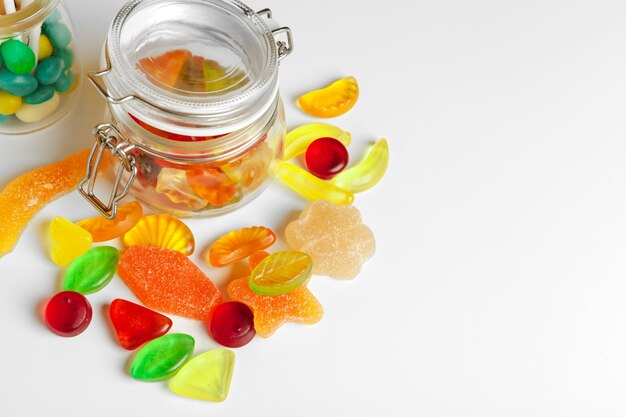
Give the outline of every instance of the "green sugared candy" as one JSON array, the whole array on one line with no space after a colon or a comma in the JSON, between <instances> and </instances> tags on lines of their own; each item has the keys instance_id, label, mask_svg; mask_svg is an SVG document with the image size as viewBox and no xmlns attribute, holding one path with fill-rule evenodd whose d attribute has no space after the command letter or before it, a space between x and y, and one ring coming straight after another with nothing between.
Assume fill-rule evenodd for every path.
<instances>
[{"instance_id":1,"label":"green sugared candy","mask_svg":"<svg viewBox=\"0 0 626 417\"><path fill-rule=\"evenodd\" d=\"M139 351L132 363L130 370L130 375L134 378L141 381L159 381L167 379L174 375L192 356L195 343L194 339L190 336L185 334L169 334L156 339L150 342Z\"/></svg>"},{"instance_id":2,"label":"green sugared candy","mask_svg":"<svg viewBox=\"0 0 626 417\"><path fill-rule=\"evenodd\" d=\"M61 48L54 51L54 55L62 59L64 63L64 69L68 69L72 67L74 60L74 54L70 49L62 48Z\"/></svg>"},{"instance_id":3,"label":"green sugared candy","mask_svg":"<svg viewBox=\"0 0 626 417\"><path fill-rule=\"evenodd\" d=\"M25 104L29 104L33 105L40 104L49 100L53 97L55 91L52 86L44 85L39 85L39 87L32 93L23 97L23 101Z\"/></svg>"},{"instance_id":4,"label":"green sugared candy","mask_svg":"<svg viewBox=\"0 0 626 417\"><path fill-rule=\"evenodd\" d=\"M60 58L56 56L51 56L41 61L35 70L35 74L40 83L46 85L52 85L58 81L63 71L64 67L64 61Z\"/></svg>"},{"instance_id":5,"label":"green sugared candy","mask_svg":"<svg viewBox=\"0 0 626 417\"><path fill-rule=\"evenodd\" d=\"M19 74L27 74L31 72L35 66L36 62L36 58L34 52L27 45L20 41L15 39L4 42L0 46L0 54L7 68L14 73Z\"/></svg>"},{"instance_id":6,"label":"green sugared candy","mask_svg":"<svg viewBox=\"0 0 626 417\"><path fill-rule=\"evenodd\" d=\"M73 84L75 79L75 75L69 70L64 70L61 74L58 79L54 84L54 88L61 93L65 92L69 90Z\"/></svg>"},{"instance_id":7,"label":"green sugared candy","mask_svg":"<svg viewBox=\"0 0 626 417\"><path fill-rule=\"evenodd\" d=\"M72 37L71 31L69 29L65 24L61 23L44 23L42 30L43 32L50 40L55 49L60 48L66 48L70 44Z\"/></svg>"},{"instance_id":8,"label":"green sugared candy","mask_svg":"<svg viewBox=\"0 0 626 417\"><path fill-rule=\"evenodd\" d=\"M37 89L38 85L37 79L29 74L17 74L12 72L7 69L0 69L0 89L1 89L15 96L25 96L32 93Z\"/></svg>"},{"instance_id":9,"label":"green sugared candy","mask_svg":"<svg viewBox=\"0 0 626 417\"><path fill-rule=\"evenodd\" d=\"M116 248L108 246L101 246L92 248L71 263L65 274L63 284L63 290L70 290L86 295L99 291L109 283L114 275L120 258L119 252Z\"/></svg>"}]
</instances>

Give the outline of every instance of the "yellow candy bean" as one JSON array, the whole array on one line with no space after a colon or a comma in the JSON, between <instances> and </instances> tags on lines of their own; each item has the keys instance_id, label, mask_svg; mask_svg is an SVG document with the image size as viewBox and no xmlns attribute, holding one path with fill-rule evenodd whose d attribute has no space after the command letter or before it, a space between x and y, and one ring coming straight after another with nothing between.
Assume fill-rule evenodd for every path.
<instances>
[{"instance_id":1,"label":"yellow candy bean","mask_svg":"<svg viewBox=\"0 0 626 417\"><path fill-rule=\"evenodd\" d=\"M60 96L56 91L53 97L49 100L39 104L25 104L15 113L18 119L26 123L32 123L40 121L54 113L58 107L60 102Z\"/></svg>"},{"instance_id":2,"label":"yellow candy bean","mask_svg":"<svg viewBox=\"0 0 626 417\"><path fill-rule=\"evenodd\" d=\"M19 110L22 106L22 97L14 96L4 91L0 91L0 114L5 115L9 115L13 114Z\"/></svg>"},{"instance_id":3,"label":"yellow candy bean","mask_svg":"<svg viewBox=\"0 0 626 417\"><path fill-rule=\"evenodd\" d=\"M38 60L40 61L46 58L51 56L53 53L53 46L51 42L47 36L42 34L40 37L39 41Z\"/></svg>"}]
</instances>

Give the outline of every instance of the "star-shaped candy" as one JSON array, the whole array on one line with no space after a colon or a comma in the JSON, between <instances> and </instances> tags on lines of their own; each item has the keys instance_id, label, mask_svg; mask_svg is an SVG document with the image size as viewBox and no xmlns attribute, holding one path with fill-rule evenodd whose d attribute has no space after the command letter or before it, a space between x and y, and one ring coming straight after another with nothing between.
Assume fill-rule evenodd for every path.
<instances>
[{"instance_id":1,"label":"star-shaped candy","mask_svg":"<svg viewBox=\"0 0 626 417\"><path fill-rule=\"evenodd\" d=\"M280 295L262 295L251 290L248 284L249 277L244 277L233 281L229 284L227 290L230 297L247 305L254 312L254 326L258 335L265 338L270 336L283 324L288 321L307 324L314 324L320 321L323 315L323 309L320 303L308 289L306 282L294 290Z\"/></svg>"}]
</instances>

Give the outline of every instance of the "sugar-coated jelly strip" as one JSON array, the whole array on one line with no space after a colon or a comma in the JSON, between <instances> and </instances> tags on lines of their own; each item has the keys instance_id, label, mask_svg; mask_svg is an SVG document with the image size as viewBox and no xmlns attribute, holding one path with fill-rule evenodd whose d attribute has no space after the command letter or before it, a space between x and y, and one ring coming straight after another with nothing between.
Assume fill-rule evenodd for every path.
<instances>
[{"instance_id":1,"label":"sugar-coated jelly strip","mask_svg":"<svg viewBox=\"0 0 626 417\"><path fill-rule=\"evenodd\" d=\"M378 140L366 153L362 160L354 166L338 174L331 182L335 185L353 193L361 192L371 188L381 180L387 169L389 158L389 152L387 140L383 138Z\"/></svg>"},{"instance_id":2,"label":"sugar-coated jelly strip","mask_svg":"<svg viewBox=\"0 0 626 417\"><path fill-rule=\"evenodd\" d=\"M338 205L345 204L351 204L354 199L354 195L349 191L341 188L329 182L324 181L316 177L305 170L289 162L281 161L278 165L276 175L283 183L308 200L326 200Z\"/></svg>"},{"instance_id":3,"label":"sugar-coated jelly strip","mask_svg":"<svg viewBox=\"0 0 626 417\"><path fill-rule=\"evenodd\" d=\"M322 123L312 123L299 126L287 133L285 143L285 148L283 160L289 160L305 153L310 144L317 139L324 137L330 137L339 140L346 148L351 142L351 134L333 125Z\"/></svg>"}]
</instances>

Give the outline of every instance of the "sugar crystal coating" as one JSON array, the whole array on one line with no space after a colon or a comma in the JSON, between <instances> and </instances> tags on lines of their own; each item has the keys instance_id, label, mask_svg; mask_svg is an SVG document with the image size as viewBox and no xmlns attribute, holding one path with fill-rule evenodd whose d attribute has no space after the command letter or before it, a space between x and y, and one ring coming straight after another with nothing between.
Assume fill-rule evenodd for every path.
<instances>
[{"instance_id":1,"label":"sugar crystal coating","mask_svg":"<svg viewBox=\"0 0 626 417\"><path fill-rule=\"evenodd\" d=\"M184 255L178 251L143 245L135 245L127 248L122 254L118 267L118 273L124 281L143 304L150 308L161 312L198 320L205 320L209 318L214 308L222 302L222 294L209 278L194 264Z\"/></svg>"},{"instance_id":2,"label":"sugar crystal coating","mask_svg":"<svg viewBox=\"0 0 626 417\"><path fill-rule=\"evenodd\" d=\"M321 200L312 203L302 211L298 219L288 224L285 231L286 239L291 248L304 252L310 255L313 260L313 274L326 275L340 279L351 279L357 276L363 263L375 253L375 241L371 230L362 222L360 212L354 207L350 205L338 206L326 201Z\"/></svg>"}]
</instances>

